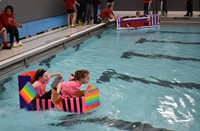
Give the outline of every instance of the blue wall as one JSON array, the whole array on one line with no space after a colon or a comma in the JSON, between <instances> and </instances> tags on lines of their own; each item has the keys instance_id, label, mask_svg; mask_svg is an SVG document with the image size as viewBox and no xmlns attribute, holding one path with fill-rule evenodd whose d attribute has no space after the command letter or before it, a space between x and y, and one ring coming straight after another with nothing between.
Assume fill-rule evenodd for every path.
<instances>
[{"instance_id":1,"label":"blue wall","mask_svg":"<svg viewBox=\"0 0 200 131\"><path fill-rule=\"evenodd\" d=\"M19 28L20 39L21 38L25 38L23 37L35 35L38 33L49 30L50 29L51 29L67 25L67 15L62 15L60 16L49 18L44 19L36 21L25 23L23 24L23 28ZM2 41L0 37L0 39L0 44ZM9 37L8 40L9 42Z\"/></svg>"}]
</instances>

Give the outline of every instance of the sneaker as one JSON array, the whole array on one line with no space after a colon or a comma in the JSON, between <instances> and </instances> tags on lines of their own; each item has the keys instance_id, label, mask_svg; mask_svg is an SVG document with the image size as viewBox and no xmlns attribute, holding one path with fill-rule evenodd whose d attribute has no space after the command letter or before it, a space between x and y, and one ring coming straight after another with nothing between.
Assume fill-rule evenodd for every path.
<instances>
[{"instance_id":1,"label":"sneaker","mask_svg":"<svg viewBox=\"0 0 200 131\"><path fill-rule=\"evenodd\" d=\"M189 16L189 14L185 14L184 16Z\"/></svg>"},{"instance_id":2,"label":"sneaker","mask_svg":"<svg viewBox=\"0 0 200 131\"><path fill-rule=\"evenodd\" d=\"M83 23L80 21L77 23L80 25Z\"/></svg>"},{"instance_id":3,"label":"sneaker","mask_svg":"<svg viewBox=\"0 0 200 131\"><path fill-rule=\"evenodd\" d=\"M9 46L5 47L2 47L2 49L11 49L11 47Z\"/></svg>"},{"instance_id":4,"label":"sneaker","mask_svg":"<svg viewBox=\"0 0 200 131\"><path fill-rule=\"evenodd\" d=\"M23 46L22 42L19 41L18 44L19 46Z\"/></svg>"},{"instance_id":5,"label":"sneaker","mask_svg":"<svg viewBox=\"0 0 200 131\"><path fill-rule=\"evenodd\" d=\"M13 46L15 48L19 47L20 45L16 43L14 43Z\"/></svg>"},{"instance_id":6,"label":"sneaker","mask_svg":"<svg viewBox=\"0 0 200 131\"><path fill-rule=\"evenodd\" d=\"M70 26L73 28L76 26L73 24Z\"/></svg>"}]
</instances>

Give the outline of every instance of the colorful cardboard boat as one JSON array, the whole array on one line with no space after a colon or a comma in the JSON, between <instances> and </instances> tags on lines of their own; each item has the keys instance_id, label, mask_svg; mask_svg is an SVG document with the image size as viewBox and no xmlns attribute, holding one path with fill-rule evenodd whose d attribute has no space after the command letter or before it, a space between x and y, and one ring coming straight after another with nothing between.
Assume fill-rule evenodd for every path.
<instances>
[{"instance_id":1,"label":"colorful cardboard boat","mask_svg":"<svg viewBox=\"0 0 200 131\"><path fill-rule=\"evenodd\" d=\"M135 30L147 28L159 28L160 26L160 19L159 15L147 15L149 16L135 17L136 16L130 17L118 17L116 22L117 30Z\"/></svg>"},{"instance_id":2,"label":"colorful cardboard boat","mask_svg":"<svg viewBox=\"0 0 200 131\"><path fill-rule=\"evenodd\" d=\"M84 92L84 95L81 97L65 99L61 99L63 98L55 91L54 92L52 98L47 100L45 99L41 99L37 98L37 93L33 88L31 84L32 79L33 80L35 73L35 71L28 71L30 72L26 72L18 76L19 91L19 95L20 109L24 109L24 108L29 111L36 111L34 110L40 111L44 111L49 109L56 108L62 111L69 112L82 113L86 113L95 109L100 106L100 93L98 88L94 86L90 85L88 87Z\"/></svg>"}]
</instances>

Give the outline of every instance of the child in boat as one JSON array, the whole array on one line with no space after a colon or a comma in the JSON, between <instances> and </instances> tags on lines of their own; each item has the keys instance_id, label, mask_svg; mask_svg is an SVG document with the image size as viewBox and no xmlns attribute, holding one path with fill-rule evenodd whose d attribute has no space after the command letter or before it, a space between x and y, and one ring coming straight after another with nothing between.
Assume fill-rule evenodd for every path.
<instances>
[{"instance_id":1,"label":"child in boat","mask_svg":"<svg viewBox=\"0 0 200 131\"><path fill-rule=\"evenodd\" d=\"M110 18L111 19L115 19L114 14L111 8L111 4L108 4L107 9L105 9L101 12L100 16L100 20L104 22L108 22Z\"/></svg>"},{"instance_id":2,"label":"child in boat","mask_svg":"<svg viewBox=\"0 0 200 131\"><path fill-rule=\"evenodd\" d=\"M70 77L70 81L68 82L59 83L57 87L57 92L59 93L61 92L62 97L65 98L73 98L78 97L83 95L81 91L80 91L82 84L86 84L88 83L90 79L90 75L89 71L85 70L77 70L75 73L75 75Z\"/></svg>"},{"instance_id":3,"label":"child in boat","mask_svg":"<svg viewBox=\"0 0 200 131\"><path fill-rule=\"evenodd\" d=\"M42 69L40 69L36 71L36 73L34 77L33 84L32 83L33 88L37 91L41 99L50 99L51 97L51 89L47 94L46 91L46 86L48 83L51 77L57 76L61 78L62 78L62 77L61 73L48 74L46 70Z\"/></svg>"}]
</instances>

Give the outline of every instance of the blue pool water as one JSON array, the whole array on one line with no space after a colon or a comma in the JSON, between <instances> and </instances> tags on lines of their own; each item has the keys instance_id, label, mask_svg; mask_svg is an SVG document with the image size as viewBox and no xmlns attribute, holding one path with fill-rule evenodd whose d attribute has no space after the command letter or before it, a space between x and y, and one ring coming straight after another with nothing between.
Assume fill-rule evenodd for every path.
<instances>
[{"instance_id":1,"label":"blue pool water","mask_svg":"<svg viewBox=\"0 0 200 131\"><path fill-rule=\"evenodd\" d=\"M70 130L103 131L117 131L125 129L135 122L141 122L146 124L139 127L146 129L149 124L156 128L164 128L169 130L184 131L200 131L200 125L200 69L200 28L196 27L162 26L160 30L130 31L117 31L114 29L110 29L97 36L91 38L78 45L56 55L50 57L40 62L37 62L25 69L12 75L8 78L0 81L0 131L7 131L13 130L18 131L36 130L51 131L59 130L60 131ZM67 81L69 75L78 69L88 69L91 73L91 77L90 84L97 86L100 90L101 94L101 107L87 115L75 115L67 116L69 113L52 110L43 112L29 112L19 109L19 101L17 76L21 73L30 70L36 70L39 68L44 68L50 73L61 72ZM131 129L135 129L133 125Z\"/></svg>"}]
</instances>

